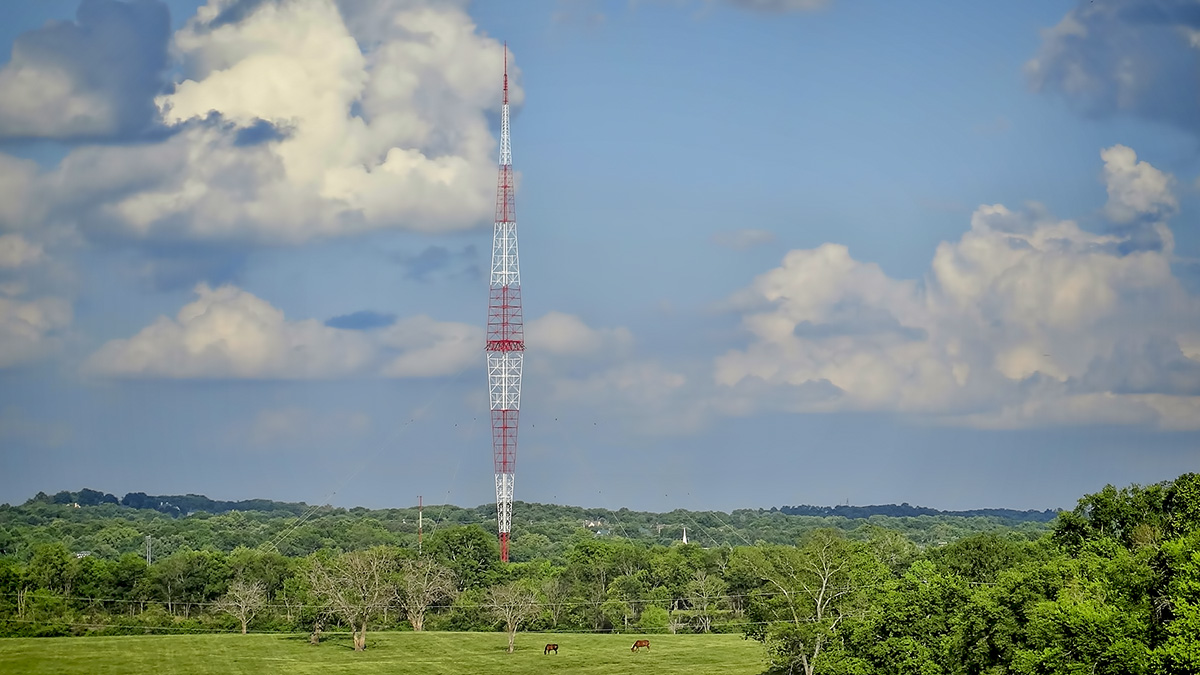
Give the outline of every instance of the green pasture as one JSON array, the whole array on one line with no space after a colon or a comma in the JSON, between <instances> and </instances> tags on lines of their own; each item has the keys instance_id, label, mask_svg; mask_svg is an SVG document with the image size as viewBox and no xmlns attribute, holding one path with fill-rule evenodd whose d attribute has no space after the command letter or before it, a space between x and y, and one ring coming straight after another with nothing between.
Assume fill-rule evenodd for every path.
<instances>
[{"instance_id":1,"label":"green pasture","mask_svg":"<svg viewBox=\"0 0 1200 675\"><path fill-rule=\"evenodd\" d=\"M319 647L308 644L308 635L256 634L222 634L0 639L0 672L28 675L129 675L133 673L161 673L186 675L291 674L333 675L346 673L507 675L538 673L580 673L618 675L629 673L702 675L708 673L757 675L765 670L761 644L733 635L702 635L518 634L514 654L506 654L507 638L503 633L369 632L366 652L354 653L348 636L329 636ZM637 638L650 638L651 649L632 653L629 648ZM560 645L558 654L543 655L543 647L551 641Z\"/></svg>"}]
</instances>

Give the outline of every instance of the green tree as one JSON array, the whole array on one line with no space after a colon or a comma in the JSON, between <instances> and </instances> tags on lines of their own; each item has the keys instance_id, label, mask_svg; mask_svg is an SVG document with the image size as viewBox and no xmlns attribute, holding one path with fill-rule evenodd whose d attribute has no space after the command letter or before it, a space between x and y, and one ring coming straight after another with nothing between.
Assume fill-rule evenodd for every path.
<instances>
[{"instance_id":1,"label":"green tree","mask_svg":"<svg viewBox=\"0 0 1200 675\"><path fill-rule=\"evenodd\" d=\"M818 530L805 537L798 547L776 546L745 547L736 550L733 565L743 568L762 582L758 593L750 600L748 613L752 621L746 630L746 636L761 640L766 644L771 668L791 673L799 669L807 675L814 675L827 647L839 640L844 622L865 616L871 591L890 574L865 543L848 541L838 530Z\"/></svg>"},{"instance_id":2,"label":"green tree","mask_svg":"<svg viewBox=\"0 0 1200 675\"><path fill-rule=\"evenodd\" d=\"M638 627L642 632L649 633L661 633L666 632L670 616L665 608L658 606L649 606L643 610L638 621Z\"/></svg>"},{"instance_id":3,"label":"green tree","mask_svg":"<svg viewBox=\"0 0 1200 675\"><path fill-rule=\"evenodd\" d=\"M1171 675L1193 674L1200 672L1200 528L1187 536L1164 543L1159 562L1167 580L1167 585L1159 601L1165 612L1164 639L1154 654L1158 672Z\"/></svg>"},{"instance_id":4,"label":"green tree","mask_svg":"<svg viewBox=\"0 0 1200 675\"><path fill-rule=\"evenodd\" d=\"M1200 531L1200 474L1194 473L1188 473L1180 476L1173 481L1164 498L1164 506L1168 515L1168 529L1170 537L1181 537L1196 531Z\"/></svg>"},{"instance_id":5,"label":"green tree","mask_svg":"<svg viewBox=\"0 0 1200 675\"><path fill-rule=\"evenodd\" d=\"M439 529L430 536L425 550L453 572L460 590L490 587L499 570L499 547L495 536L478 525Z\"/></svg>"},{"instance_id":6,"label":"green tree","mask_svg":"<svg viewBox=\"0 0 1200 675\"><path fill-rule=\"evenodd\" d=\"M971 582L982 583L993 583L1001 571L1012 568L1036 556L1037 544L1028 542L1007 533L987 532L967 537L930 552L929 558L945 571Z\"/></svg>"},{"instance_id":7,"label":"green tree","mask_svg":"<svg viewBox=\"0 0 1200 675\"><path fill-rule=\"evenodd\" d=\"M883 675L944 675L952 672L949 656L954 637L953 628L959 612L970 594L970 586L959 577L942 571L930 561L918 560L900 578L890 581L873 596L872 609L863 620L850 628L846 652L862 662L867 672Z\"/></svg>"},{"instance_id":8,"label":"green tree","mask_svg":"<svg viewBox=\"0 0 1200 675\"><path fill-rule=\"evenodd\" d=\"M33 582L36 588L47 590L65 596L70 595L73 585L72 566L73 555L61 541L53 544L44 545L37 548L28 566L28 576Z\"/></svg>"}]
</instances>

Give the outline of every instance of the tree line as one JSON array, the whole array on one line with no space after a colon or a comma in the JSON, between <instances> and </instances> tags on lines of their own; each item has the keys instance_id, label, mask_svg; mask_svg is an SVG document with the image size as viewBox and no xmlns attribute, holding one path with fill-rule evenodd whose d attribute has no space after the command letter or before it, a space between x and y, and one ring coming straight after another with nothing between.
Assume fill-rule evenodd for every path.
<instances>
[{"instance_id":1,"label":"tree line","mask_svg":"<svg viewBox=\"0 0 1200 675\"><path fill-rule=\"evenodd\" d=\"M94 490L36 496L20 506L0 505L0 554L26 562L40 545L61 542L74 552L86 551L106 559L144 550L146 536L151 537L154 557L162 557L183 549L231 551L240 546L253 548L268 543L288 557L303 557L323 548L358 550L383 545L411 548L417 546L417 508L353 509L252 500L240 502L211 502L218 511L222 505L271 504L274 508L257 511L233 509L218 513L201 509L176 513L179 496L149 496L133 492L122 499L134 506L117 503L115 497ZM674 510L666 513L600 509L518 502L514 513L512 558L518 561L562 558L570 537L582 526L602 537L615 537L665 546L682 539L684 527L690 539L709 549L752 542L793 543L805 533L818 528L835 528L854 538L856 532L878 526L901 533L919 546L940 546L977 533L1014 528L1027 536L1039 536L1048 530L1048 523L995 516L959 516L943 515L846 517L837 515L788 515L778 510L742 509L731 512ZM489 530L494 526L494 505L465 508L452 505L435 505L424 508L425 535L444 527L478 524Z\"/></svg>"},{"instance_id":2,"label":"tree line","mask_svg":"<svg viewBox=\"0 0 1200 675\"><path fill-rule=\"evenodd\" d=\"M295 514L303 513L311 507L303 502L293 503L259 499L236 501L213 500L203 495L148 495L142 492L130 492L119 500L115 495L85 488L77 492L63 491L50 495L40 492L25 503L76 504L83 506L97 506L103 504L119 504L130 508L154 510L168 515L179 516L200 512L219 514L234 511L282 511ZM1027 521L1050 522L1057 516L1058 510L1017 510L1000 508L947 511L911 505L906 502L901 504L853 506L849 505L825 506L797 505L758 509L757 513L777 513L818 517L835 516L851 519L864 519L876 516L899 517L929 516L988 517L1007 521L1022 522ZM611 511L599 509L600 518ZM524 506L543 506L522 504Z\"/></svg>"},{"instance_id":3,"label":"tree line","mask_svg":"<svg viewBox=\"0 0 1200 675\"><path fill-rule=\"evenodd\" d=\"M356 649L367 648L373 630L503 630L512 638L517 630L630 632L736 632L762 643L769 668L776 672L815 674L919 673L923 675L1200 673L1200 475L1186 474L1172 481L1147 486L1111 487L1083 497L1074 510L1061 513L1045 533L1012 528L970 534L947 544L919 544L904 533L868 522L851 529L814 527L787 543L747 540L712 546L644 541L577 527L548 554L501 565L494 534L477 524L444 525L416 545L374 544L355 549L330 547L291 557L269 546L239 546L229 551L182 547L148 564L142 554L80 555L62 542L39 543L28 557L0 556L0 632L9 635L61 635L171 631L305 631L317 642L329 631L351 632Z\"/></svg>"}]
</instances>

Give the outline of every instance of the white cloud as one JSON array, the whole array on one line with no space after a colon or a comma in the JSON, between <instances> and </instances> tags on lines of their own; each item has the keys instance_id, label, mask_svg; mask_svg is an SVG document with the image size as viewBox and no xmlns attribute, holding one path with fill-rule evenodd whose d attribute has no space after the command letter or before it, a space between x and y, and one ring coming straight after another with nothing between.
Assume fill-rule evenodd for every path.
<instances>
[{"instance_id":1,"label":"white cloud","mask_svg":"<svg viewBox=\"0 0 1200 675\"><path fill-rule=\"evenodd\" d=\"M20 234L10 233L0 235L0 269L13 269L40 262L46 258L42 246L31 242Z\"/></svg>"},{"instance_id":2,"label":"white cloud","mask_svg":"<svg viewBox=\"0 0 1200 675\"><path fill-rule=\"evenodd\" d=\"M1155 168L1145 161L1138 162L1135 151L1123 145L1116 145L1101 152L1101 156L1105 163L1104 174L1109 198L1105 207L1106 215L1115 222L1127 223L1144 216L1161 221L1177 212L1178 202L1172 191L1174 181L1171 176Z\"/></svg>"},{"instance_id":3,"label":"white cloud","mask_svg":"<svg viewBox=\"0 0 1200 675\"><path fill-rule=\"evenodd\" d=\"M751 248L757 246L770 244L775 242L776 238L773 232L761 229L746 228L733 231L716 233L712 236L712 241L719 246L740 250Z\"/></svg>"},{"instance_id":4,"label":"white cloud","mask_svg":"<svg viewBox=\"0 0 1200 675\"><path fill-rule=\"evenodd\" d=\"M530 350L558 356L603 356L610 357L624 354L633 344L633 334L625 327L595 329L590 327L578 316L553 311L528 323L525 328L527 345Z\"/></svg>"},{"instance_id":5,"label":"white cloud","mask_svg":"<svg viewBox=\"0 0 1200 675\"><path fill-rule=\"evenodd\" d=\"M456 374L472 366L483 367L484 330L478 326L456 322L440 322L425 316L417 316L400 320L381 332L381 343L402 352L384 367L383 374L392 377L430 377Z\"/></svg>"},{"instance_id":6,"label":"white cloud","mask_svg":"<svg viewBox=\"0 0 1200 675\"><path fill-rule=\"evenodd\" d=\"M438 231L468 228L489 220L494 203L496 142L486 116L499 108L502 44L480 33L460 3L380 0L342 3L326 0L251 3L211 0L174 36L174 48L186 77L171 92L156 99L163 122L177 129L167 140L133 146L88 146L71 152L57 169L37 180L56 206L51 217L126 236L272 242L290 242L385 228ZM523 100L519 70L509 55L511 100L517 106Z\"/></svg>"},{"instance_id":7,"label":"white cloud","mask_svg":"<svg viewBox=\"0 0 1200 675\"><path fill-rule=\"evenodd\" d=\"M63 332L71 325L72 315L70 304L60 298L42 298L25 302L0 296L0 368L24 364L41 359L59 348Z\"/></svg>"},{"instance_id":8,"label":"white cloud","mask_svg":"<svg viewBox=\"0 0 1200 675\"><path fill-rule=\"evenodd\" d=\"M22 229L40 219L39 201L34 193L38 185L37 166L35 162L13 157L0 152L0 229Z\"/></svg>"},{"instance_id":9,"label":"white cloud","mask_svg":"<svg viewBox=\"0 0 1200 675\"><path fill-rule=\"evenodd\" d=\"M902 411L981 426L1097 423L1144 423L1166 429L1193 428L1188 419L1200 420L1200 363L1191 362L1192 337L1200 330L1200 300L1188 294L1171 272L1170 230L1156 222L1168 246L1123 253L1127 237L1089 234L1072 222L1053 219L1035 206L1024 214L997 205L979 207L961 240L940 244L924 282L890 279L875 265L854 260L845 247L833 244L788 253L781 266L764 274L732 300L752 338L748 345L715 359L715 378L720 385L751 392L758 408L780 404L797 411L860 410ZM1117 146L1105 151L1111 207L1117 216L1164 216L1175 209L1169 176L1136 159L1131 150Z\"/></svg>"},{"instance_id":10,"label":"white cloud","mask_svg":"<svg viewBox=\"0 0 1200 675\"><path fill-rule=\"evenodd\" d=\"M336 377L364 371L374 356L374 347L366 334L327 327L315 320L288 321L281 310L247 292L229 285L213 289L202 283L194 289L199 298L183 307L174 319L162 316L133 337L110 341L87 359L85 371L98 375L130 377L207 378L273 378L292 379Z\"/></svg>"},{"instance_id":11,"label":"white cloud","mask_svg":"<svg viewBox=\"0 0 1200 675\"><path fill-rule=\"evenodd\" d=\"M1056 396L1044 399L1034 398L993 411L970 414L942 420L949 425L1002 430L1052 426L1113 425L1137 425L1153 427L1166 431L1200 431L1200 396L1168 396L1157 394L1138 394L1118 395L1106 392L1088 394Z\"/></svg>"},{"instance_id":12,"label":"white cloud","mask_svg":"<svg viewBox=\"0 0 1200 675\"><path fill-rule=\"evenodd\" d=\"M378 376L401 378L440 377L484 367L484 331L481 325L436 320L423 314L402 318L385 327L368 330L336 329L313 319L290 320L280 309L246 291L229 285L214 289L202 283L195 288L197 299L183 307L174 319L162 316L130 338L109 341L87 359L84 371L95 375L116 377L309 379ZM626 328L591 328L575 316L553 312L528 323L529 348L538 354L532 363L552 377L559 374L560 365L574 363L579 355L591 352L612 357L624 355L633 338Z\"/></svg>"},{"instance_id":13,"label":"white cloud","mask_svg":"<svg viewBox=\"0 0 1200 675\"><path fill-rule=\"evenodd\" d=\"M0 138L49 138L100 137L143 131L151 123L154 113L151 97L159 86L161 72L166 62L166 48L169 31L169 14L165 4L152 0L117 2L113 0L94 0L80 4L76 22L52 22L15 39L10 60L0 70Z\"/></svg>"}]
</instances>

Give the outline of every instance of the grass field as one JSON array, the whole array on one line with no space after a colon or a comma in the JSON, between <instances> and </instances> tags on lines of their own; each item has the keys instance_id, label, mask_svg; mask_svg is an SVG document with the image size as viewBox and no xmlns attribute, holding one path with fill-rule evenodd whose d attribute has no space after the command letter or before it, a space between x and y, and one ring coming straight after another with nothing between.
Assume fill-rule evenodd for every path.
<instances>
[{"instance_id":1,"label":"grass field","mask_svg":"<svg viewBox=\"0 0 1200 675\"><path fill-rule=\"evenodd\" d=\"M368 633L368 650L354 653L348 636L331 636L319 646L309 645L307 635L237 634L54 638L0 638L0 672L27 675L129 675L133 673L162 673L192 675L257 675L265 673L331 675L349 673L397 675L467 673L474 675L549 673L696 675L711 673L757 675L765 670L761 644L733 635L664 635L518 634L514 654L506 654L507 637L500 633ZM651 651L630 652L630 647L639 636L651 639ZM543 646L551 641L560 644L559 654L542 655Z\"/></svg>"}]
</instances>

